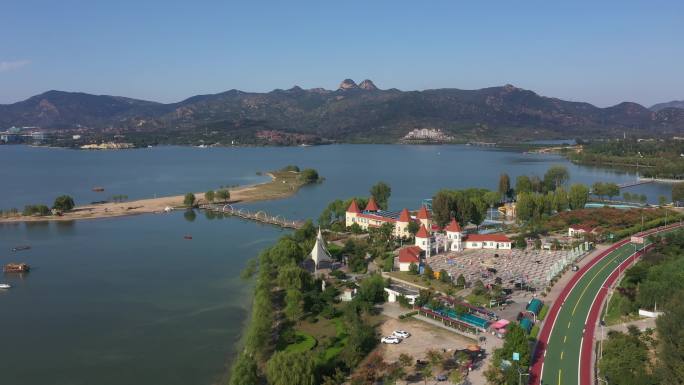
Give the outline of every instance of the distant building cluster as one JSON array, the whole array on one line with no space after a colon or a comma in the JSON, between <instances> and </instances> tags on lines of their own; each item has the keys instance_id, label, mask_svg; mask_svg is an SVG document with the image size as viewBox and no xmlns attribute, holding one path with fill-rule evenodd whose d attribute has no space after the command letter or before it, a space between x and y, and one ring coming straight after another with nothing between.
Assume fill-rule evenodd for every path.
<instances>
[{"instance_id":1,"label":"distant building cluster","mask_svg":"<svg viewBox=\"0 0 684 385\"><path fill-rule=\"evenodd\" d=\"M415 129L406 134L403 138L403 140L417 140L440 141L450 141L454 138L446 134L440 129L428 128L422 128L420 129Z\"/></svg>"},{"instance_id":2,"label":"distant building cluster","mask_svg":"<svg viewBox=\"0 0 684 385\"><path fill-rule=\"evenodd\" d=\"M49 137L48 133L36 129L36 127L12 127L4 131L0 131L0 143L5 144L11 144L33 142L41 142L45 140Z\"/></svg>"},{"instance_id":3,"label":"distant building cluster","mask_svg":"<svg viewBox=\"0 0 684 385\"><path fill-rule=\"evenodd\" d=\"M126 143L104 142L106 143L94 144L90 144L84 145L79 148L89 150L100 150L123 149L127 149L134 148L134 145L131 143Z\"/></svg>"}]
</instances>

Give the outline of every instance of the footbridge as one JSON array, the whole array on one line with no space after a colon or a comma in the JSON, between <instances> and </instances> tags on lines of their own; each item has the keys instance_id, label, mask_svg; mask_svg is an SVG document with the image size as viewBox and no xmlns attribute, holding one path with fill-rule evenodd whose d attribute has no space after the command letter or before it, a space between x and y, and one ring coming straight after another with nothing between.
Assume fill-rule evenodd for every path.
<instances>
[{"instance_id":1,"label":"footbridge","mask_svg":"<svg viewBox=\"0 0 684 385\"><path fill-rule=\"evenodd\" d=\"M245 208L239 208L235 207L230 204L205 204L200 206L200 209L212 211L226 215L235 216L244 219L263 223L278 226L284 228L298 229L302 227L304 223L303 221L291 220L286 218L281 215L271 215L263 210L251 211Z\"/></svg>"}]
</instances>

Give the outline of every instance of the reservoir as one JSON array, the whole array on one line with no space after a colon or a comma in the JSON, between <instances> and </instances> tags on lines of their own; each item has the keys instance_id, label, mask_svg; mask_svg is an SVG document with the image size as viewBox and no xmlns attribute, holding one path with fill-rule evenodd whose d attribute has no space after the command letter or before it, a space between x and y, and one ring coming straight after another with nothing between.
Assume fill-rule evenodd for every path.
<instances>
[{"instance_id":1,"label":"reservoir","mask_svg":"<svg viewBox=\"0 0 684 385\"><path fill-rule=\"evenodd\" d=\"M14 288L0 293L0 384L25 385L149 385L208 385L222 382L250 310L251 283L240 280L239 274L247 261L285 232L278 228L231 218L217 219L199 212L193 217L179 212L72 222L44 222L0 225L0 263L27 262L34 268L24 276L1 276L0 281L10 283ZM68 193L79 205L121 194L133 199L204 191L229 186L258 183L268 178L257 174L290 165L315 168L326 181L302 188L295 196L282 200L254 203L249 206L294 219L315 219L331 200L368 195L369 187L381 180L392 186L391 209L414 208L441 188L496 187L501 173L507 172L513 181L520 174L541 176L552 165L566 165L574 182L611 181L621 183L635 180L635 174L575 165L556 155L536 155L469 146L335 145L313 147L223 148L160 147L117 151L85 151L0 145L0 208L21 208L27 204L51 204L56 196ZM659 195L671 196L669 184L645 184L626 191L648 195L650 202L657 202ZM31 250L11 252L12 246L31 245ZM102 186L105 192L92 192L94 186Z\"/></svg>"}]
</instances>

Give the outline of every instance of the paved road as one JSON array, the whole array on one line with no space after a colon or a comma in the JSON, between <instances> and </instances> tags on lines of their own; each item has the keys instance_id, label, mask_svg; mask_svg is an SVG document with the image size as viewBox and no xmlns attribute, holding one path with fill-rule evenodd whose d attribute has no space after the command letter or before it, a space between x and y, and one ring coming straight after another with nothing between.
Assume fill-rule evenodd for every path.
<instances>
[{"instance_id":1,"label":"paved road","mask_svg":"<svg viewBox=\"0 0 684 385\"><path fill-rule=\"evenodd\" d=\"M618 269L623 270L635 257L635 246L626 239L612 246L601 253L575 274L552 307L540 334L539 341L535 355L536 361L531 370L531 383L535 385L588 385L592 383L592 351L594 331L603 299L607 293L607 286L613 283L619 275Z\"/></svg>"}]
</instances>

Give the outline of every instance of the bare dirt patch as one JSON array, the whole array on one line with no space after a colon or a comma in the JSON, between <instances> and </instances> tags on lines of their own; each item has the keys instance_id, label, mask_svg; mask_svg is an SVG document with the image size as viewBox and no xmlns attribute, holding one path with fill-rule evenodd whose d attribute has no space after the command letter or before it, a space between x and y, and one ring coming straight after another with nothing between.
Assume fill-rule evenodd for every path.
<instances>
[{"instance_id":1,"label":"bare dirt patch","mask_svg":"<svg viewBox=\"0 0 684 385\"><path fill-rule=\"evenodd\" d=\"M388 336L395 330L404 330L410 333L410 337L405 339L399 344L394 345L382 344L376 349L381 352L386 362L393 362L398 360L400 354L404 353L410 355L415 359L425 359L427 351L431 350L446 351L452 351L465 348L476 341L415 319L407 319L402 321L395 319L389 319L381 325L380 330L383 336Z\"/></svg>"}]
</instances>

